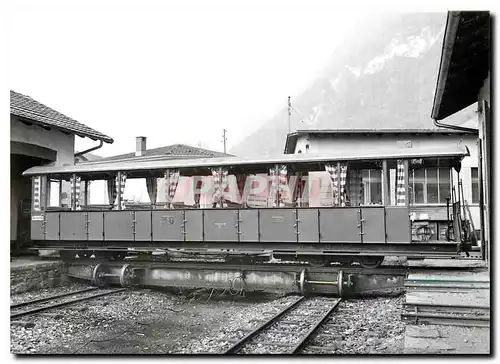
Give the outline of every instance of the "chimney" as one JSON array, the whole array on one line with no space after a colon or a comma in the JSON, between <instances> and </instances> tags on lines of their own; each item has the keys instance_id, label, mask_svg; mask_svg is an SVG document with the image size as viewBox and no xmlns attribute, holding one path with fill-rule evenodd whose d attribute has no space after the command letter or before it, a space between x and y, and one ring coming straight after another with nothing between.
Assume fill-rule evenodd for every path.
<instances>
[{"instance_id":1,"label":"chimney","mask_svg":"<svg viewBox=\"0 0 500 364\"><path fill-rule=\"evenodd\" d=\"M138 136L140 137L136 137L136 150L135 155L137 156L141 156L145 155L146 151L146 137L142 136Z\"/></svg>"}]
</instances>

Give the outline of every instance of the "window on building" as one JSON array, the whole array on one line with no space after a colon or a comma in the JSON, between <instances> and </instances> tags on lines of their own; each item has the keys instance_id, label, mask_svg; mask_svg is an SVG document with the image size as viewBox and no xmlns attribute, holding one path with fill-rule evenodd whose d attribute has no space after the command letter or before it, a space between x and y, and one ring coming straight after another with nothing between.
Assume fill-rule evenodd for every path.
<instances>
[{"instance_id":1,"label":"window on building","mask_svg":"<svg viewBox=\"0 0 500 364\"><path fill-rule=\"evenodd\" d=\"M413 196L413 203L418 204L422 204L426 202L425 195L426 194L425 189L425 169L419 169L414 171L413 170L413 175L410 179L410 185L412 185Z\"/></svg>"},{"instance_id":2,"label":"window on building","mask_svg":"<svg viewBox=\"0 0 500 364\"><path fill-rule=\"evenodd\" d=\"M410 181L409 181L412 193L411 194L412 203L417 204L427 204L446 203L446 198L450 197L451 185L451 172L450 168L419 168L410 173Z\"/></svg>"},{"instance_id":3,"label":"window on building","mask_svg":"<svg viewBox=\"0 0 500 364\"><path fill-rule=\"evenodd\" d=\"M446 198L449 198L451 201L451 170L448 168L438 168L439 178L439 202L442 203L446 203Z\"/></svg>"},{"instance_id":4,"label":"window on building","mask_svg":"<svg viewBox=\"0 0 500 364\"><path fill-rule=\"evenodd\" d=\"M478 169L477 167L473 167L472 169L471 167L471 185L472 199L472 203L479 203L479 184L478 173Z\"/></svg>"}]
</instances>

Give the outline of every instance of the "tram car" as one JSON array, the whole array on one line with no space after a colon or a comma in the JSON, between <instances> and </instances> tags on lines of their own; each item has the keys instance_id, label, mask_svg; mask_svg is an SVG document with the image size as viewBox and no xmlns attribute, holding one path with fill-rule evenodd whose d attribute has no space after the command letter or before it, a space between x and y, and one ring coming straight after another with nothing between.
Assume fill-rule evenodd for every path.
<instances>
[{"instance_id":1,"label":"tram car","mask_svg":"<svg viewBox=\"0 0 500 364\"><path fill-rule=\"evenodd\" d=\"M452 196L449 224L450 232L445 240L416 239L412 231L412 194L408 176L418 168L436 167L460 170L461 160L470 153L460 145L452 150L440 147L421 149L417 147L405 148L395 147L372 150L341 150L325 155L299 154L257 159L248 159L235 157L186 159L144 158L139 161L99 161L63 166L37 166L25 171L23 175L32 177L33 191L31 217L31 238L35 243L34 249L58 250L64 259L74 259L81 257L115 260L125 259L131 252L152 258L162 253L166 259L180 253L190 256L223 256L227 260L233 259L298 261L316 265L345 264L358 263L365 268L377 268L386 256L406 256L410 258L451 257L470 248L470 239L460 232L457 200ZM133 180L146 186L149 203L135 203L126 199L126 190ZM91 195L97 193L104 197L103 203L95 204ZM96 192L91 188L98 185L103 187Z\"/></svg>"}]
</instances>

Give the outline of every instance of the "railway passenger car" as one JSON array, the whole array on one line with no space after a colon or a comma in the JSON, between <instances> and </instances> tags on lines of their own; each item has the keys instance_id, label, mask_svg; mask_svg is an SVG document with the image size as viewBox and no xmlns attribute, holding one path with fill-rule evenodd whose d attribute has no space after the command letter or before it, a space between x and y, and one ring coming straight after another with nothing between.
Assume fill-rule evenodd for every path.
<instances>
[{"instance_id":1,"label":"railway passenger car","mask_svg":"<svg viewBox=\"0 0 500 364\"><path fill-rule=\"evenodd\" d=\"M431 257L451 257L468 247L461 234L455 234L454 240L438 241L412 240L412 223L408 177L411 170L433 166L454 168L459 172L462 159L469 151L458 146L453 150L437 147L428 149L394 147L374 150L339 151L328 155L299 154L259 159L245 159L234 157L175 160L156 158L139 162L91 162L68 166L36 166L23 173L33 179L33 204L31 214L31 237L38 249L56 249L66 258L94 255L98 258L121 259L132 250L146 254L154 252L196 254L223 254L227 256L263 257L322 264L359 262L364 267L377 267L386 256ZM146 185L151 204L131 204L124 201L126 180L142 179ZM182 204L177 189L180 176L189 177L194 191L194 204ZM96 205L90 204L89 187L96 181L107 187L107 203ZM158 183L165 183L165 196L158 196ZM61 204L61 192L69 187L65 205ZM212 198L202 204L200 197L203 193ZM312 178L321 171L328 179ZM203 186L208 180L211 186L202 193ZM451 227L456 216L452 213L449 218Z\"/></svg>"}]
</instances>

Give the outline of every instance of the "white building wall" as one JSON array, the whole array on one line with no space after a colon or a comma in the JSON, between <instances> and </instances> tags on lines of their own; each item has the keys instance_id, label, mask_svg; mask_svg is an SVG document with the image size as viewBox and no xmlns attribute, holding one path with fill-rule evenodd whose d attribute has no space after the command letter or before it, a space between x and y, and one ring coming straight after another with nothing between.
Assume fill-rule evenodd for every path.
<instances>
[{"instance_id":1,"label":"white building wall","mask_svg":"<svg viewBox=\"0 0 500 364\"><path fill-rule=\"evenodd\" d=\"M46 130L36 125L27 125L22 122L15 116L11 115L11 120L10 124L11 130L11 141L33 144L39 146L51 149L57 152L57 158L55 162L56 165L74 165L74 150L75 136L71 134L67 135L56 129Z\"/></svg>"},{"instance_id":2,"label":"white building wall","mask_svg":"<svg viewBox=\"0 0 500 364\"><path fill-rule=\"evenodd\" d=\"M488 72L488 76L484 81L483 86L480 90L478 95L479 109L479 137L482 141L482 157L483 155L482 171L483 179L482 179L484 195L484 214L483 214L485 226L485 236L488 247L488 254L487 258L489 262L489 247L491 243L491 231L489 222L490 220L490 196L488 192L491 188L491 170L492 162L488 159L491 155L491 144L492 140L491 129L491 107L490 96L491 92L490 87L490 72ZM485 110L482 109L482 104L485 100L490 108L490 111L488 118L489 122L486 124L486 119ZM489 169L485 169L487 165L491 165Z\"/></svg>"},{"instance_id":3,"label":"white building wall","mask_svg":"<svg viewBox=\"0 0 500 364\"><path fill-rule=\"evenodd\" d=\"M16 142L27 143L54 150L57 154L55 164L62 165L74 164L74 135L67 135L56 129L47 130L35 125L27 125L22 122L15 116L11 114L10 127L10 140ZM11 186L11 240L17 239L17 226L18 220L20 192L17 190L17 186ZM12 183L17 184L14 180ZM64 192L70 192L68 190Z\"/></svg>"},{"instance_id":4,"label":"white building wall","mask_svg":"<svg viewBox=\"0 0 500 364\"><path fill-rule=\"evenodd\" d=\"M466 145L470 152L470 156L464 158L462 162L462 168L460 174L462 180L464 192L464 197L470 205L472 218L476 229L479 229L480 224L478 203L472 204L472 194L471 171L471 167L478 167L478 160L477 139L477 135L459 135L455 134L445 135L436 134L432 135L400 135L395 137L394 135L374 135L368 134L362 135L350 134L341 134L337 135L298 135L296 146L294 153L298 153L299 150L306 154L306 145L309 145L307 154L322 154L337 149L341 149L347 152L358 149L361 147L372 150L383 145L391 145L395 146L399 143L410 141L413 147L425 148L427 146L446 145L452 148L456 148L458 144ZM453 184L456 190L458 190L458 176L456 172L453 172Z\"/></svg>"}]
</instances>

